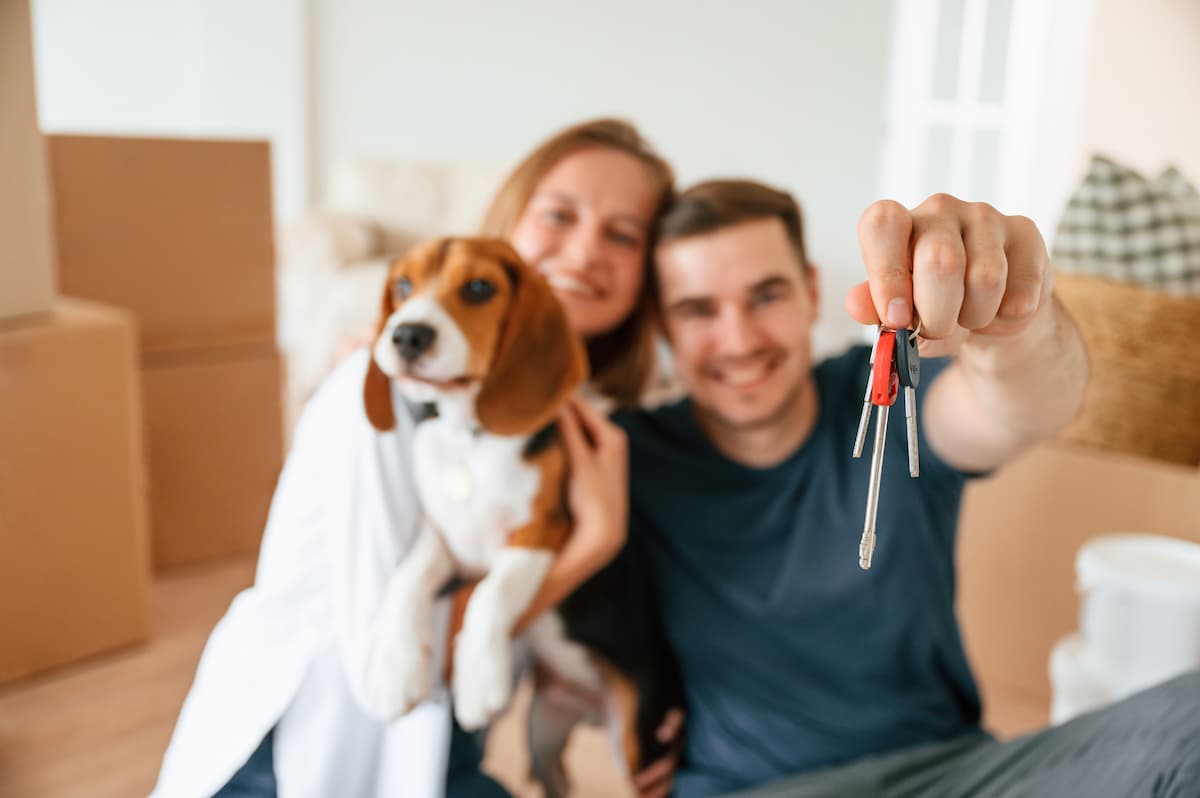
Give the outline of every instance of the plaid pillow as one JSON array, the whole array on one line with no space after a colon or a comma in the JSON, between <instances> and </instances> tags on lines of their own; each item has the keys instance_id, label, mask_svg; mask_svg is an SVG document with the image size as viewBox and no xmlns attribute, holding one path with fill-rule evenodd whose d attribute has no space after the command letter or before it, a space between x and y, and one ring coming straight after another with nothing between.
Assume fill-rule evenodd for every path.
<instances>
[{"instance_id":1,"label":"plaid pillow","mask_svg":"<svg viewBox=\"0 0 1200 798\"><path fill-rule=\"evenodd\" d=\"M1150 182L1135 171L1106 158L1094 157L1084 180L1069 201L1055 234L1052 255L1055 265L1065 271L1097 275L1175 294L1200 294L1200 194L1174 166Z\"/></svg>"}]
</instances>

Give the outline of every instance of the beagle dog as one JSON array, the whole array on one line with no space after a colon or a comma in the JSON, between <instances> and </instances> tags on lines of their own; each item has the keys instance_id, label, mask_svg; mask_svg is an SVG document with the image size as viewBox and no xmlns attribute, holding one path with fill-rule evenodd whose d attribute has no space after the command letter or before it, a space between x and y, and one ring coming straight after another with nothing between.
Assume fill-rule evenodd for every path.
<instances>
[{"instance_id":1,"label":"beagle dog","mask_svg":"<svg viewBox=\"0 0 1200 798\"><path fill-rule=\"evenodd\" d=\"M413 438L413 472L425 515L421 530L387 585L388 624L380 627L382 652L367 676L369 698L390 717L403 714L429 695L434 681L432 609L435 597L456 579L480 580L452 621L455 666L448 676L458 722L467 731L483 727L508 704L514 682L510 640L512 629L539 589L555 555L572 532L566 497L567 459L553 421L565 401L587 378L586 353L547 282L505 243L495 239L457 238L433 241L392 262L383 295L380 321L364 386L365 414L379 431L394 428L393 386L412 402L436 405L436 416L418 423ZM537 662L529 731L533 774L550 796L565 795L568 784L560 761L569 731L578 720L607 721L619 764L631 775L666 752L654 733L671 706L682 706L679 684L645 574L626 551L555 610L538 617L524 633ZM550 683L568 690L542 690Z\"/></svg>"}]
</instances>

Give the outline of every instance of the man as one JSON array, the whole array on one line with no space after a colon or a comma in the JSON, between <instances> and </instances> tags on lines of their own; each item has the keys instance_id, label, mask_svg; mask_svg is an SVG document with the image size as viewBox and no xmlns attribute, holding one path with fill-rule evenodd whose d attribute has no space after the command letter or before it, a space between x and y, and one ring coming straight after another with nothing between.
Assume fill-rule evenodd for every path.
<instances>
[{"instance_id":1,"label":"man","mask_svg":"<svg viewBox=\"0 0 1200 798\"><path fill-rule=\"evenodd\" d=\"M672 645L680 659L688 705L683 763L673 782L677 796L692 798L778 782L760 795L1195 795L1200 777L1200 677L1194 674L1108 711L1021 741L1001 744L979 730L980 704L954 616L954 542L961 491L970 475L991 471L1063 427L1081 407L1087 362L1078 331L1051 295L1052 277L1046 248L1033 222L938 194L910 212L891 201L875 203L861 218L859 235L868 278L847 296L846 307L859 323L911 327L919 310L923 351L955 353L955 359L924 360L918 393L920 478L908 477L904 423L894 417L888 428L873 567L863 571L858 556L871 458L850 459L868 372L868 346L814 366L809 336L818 315L819 274L806 255L799 209L789 195L747 181L717 181L686 190L663 221L656 253L657 297L662 323L690 398L656 411L623 415L631 450L631 536L648 552Z\"/></svg>"}]
</instances>

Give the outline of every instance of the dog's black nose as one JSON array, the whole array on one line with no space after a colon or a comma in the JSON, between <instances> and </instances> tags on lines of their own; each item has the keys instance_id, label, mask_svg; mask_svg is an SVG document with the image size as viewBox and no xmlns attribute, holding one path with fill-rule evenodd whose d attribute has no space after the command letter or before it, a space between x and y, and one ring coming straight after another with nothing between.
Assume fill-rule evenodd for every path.
<instances>
[{"instance_id":1,"label":"dog's black nose","mask_svg":"<svg viewBox=\"0 0 1200 798\"><path fill-rule=\"evenodd\" d=\"M415 323L405 323L397 326L393 333L392 339L400 355L406 360L410 361L414 360L431 347L436 337L436 330L427 324Z\"/></svg>"}]
</instances>

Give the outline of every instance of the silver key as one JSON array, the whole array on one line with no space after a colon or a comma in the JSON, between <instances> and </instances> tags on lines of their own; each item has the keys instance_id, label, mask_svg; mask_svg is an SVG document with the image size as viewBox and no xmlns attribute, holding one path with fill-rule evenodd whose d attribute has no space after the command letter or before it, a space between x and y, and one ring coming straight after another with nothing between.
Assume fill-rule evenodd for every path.
<instances>
[{"instance_id":1,"label":"silver key","mask_svg":"<svg viewBox=\"0 0 1200 798\"><path fill-rule=\"evenodd\" d=\"M886 431L889 409L888 405L879 405L876 412L876 424L868 489L866 512L863 531L859 550L860 566L864 571L870 568L877 538L875 534L882 466L886 437Z\"/></svg>"},{"instance_id":2,"label":"silver key","mask_svg":"<svg viewBox=\"0 0 1200 798\"><path fill-rule=\"evenodd\" d=\"M876 544L876 527L887 423L891 404L895 401L897 384L904 386L909 475L915 477L919 475L919 463L916 421L916 396L915 389L919 379L919 357L916 347L917 332L905 330L886 330L888 346L883 346L885 329L880 326L871 355L871 371L854 449L854 457L860 457L863 448L871 404L877 406L875 435L869 478L866 510L859 550L860 566L864 571L870 568ZM882 369L882 363L878 364L881 379L886 378L888 383L876 386L874 382L877 369L876 361L881 357L888 358L887 369Z\"/></svg>"},{"instance_id":3,"label":"silver key","mask_svg":"<svg viewBox=\"0 0 1200 798\"><path fill-rule=\"evenodd\" d=\"M891 402L896 401L892 386L897 379L895 354L896 338L894 331L886 330L888 347L883 346L885 330L880 326L871 358L872 367L855 453L860 455L865 431L865 421L869 416L869 407L874 404L876 408L875 432L868 486L867 503L862 536L860 540L859 555L860 566L864 571L870 568L876 543L876 525L887 424ZM877 370L885 380L884 384L876 386L874 382ZM886 358L886 364L879 358Z\"/></svg>"},{"instance_id":4,"label":"silver key","mask_svg":"<svg viewBox=\"0 0 1200 798\"><path fill-rule=\"evenodd\" d=\"M906 427L908 450L908 461L910 477L919 477L919 459L917 429L916 389L920 378L920 359L917 340L921 327L919 320L915 330L898 330L895 350L898 382L904 387Z\"/></svg>"},{"instance_id":5,"label":"silver key","mask_svg":"<svg viewBox=\"0 0 1200 798\"><path fill-rule=\"evenodd\" d=\"M919 458L916 419L916 390L912 387L905 387L904 392L907 440L908 444L908 464L910 477L919 477Z\"/></svg>"},{"instance_id":6,"label":"silver key","mask_svg":"<svg viewBox=\"0 0 1200 798\"><path fill-rule=\"evenodd\" d=\"M860 458L864 447L866 434L870 416L873 373L869 368L867 382L860 419L853 450L853 458ZM877 326L875 337L870 356L869 364L873 366L881 328Z\"/></svg>"}]
</instances>

